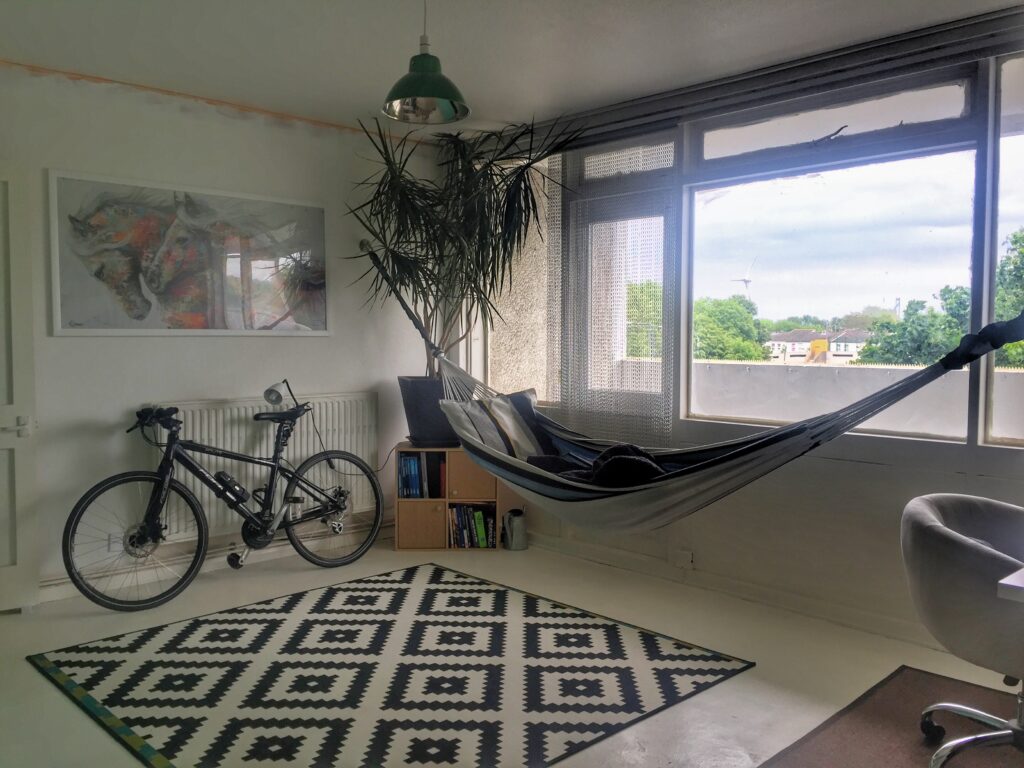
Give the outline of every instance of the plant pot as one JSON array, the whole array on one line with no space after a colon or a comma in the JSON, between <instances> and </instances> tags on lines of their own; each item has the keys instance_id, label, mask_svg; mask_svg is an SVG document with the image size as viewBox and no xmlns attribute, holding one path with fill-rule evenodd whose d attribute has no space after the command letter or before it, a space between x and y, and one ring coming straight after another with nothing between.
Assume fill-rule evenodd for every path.
<instances>
[{"instance_id":1,"label":"plant pot","mask_svg":"<svg viewBox=\"0 0 1024 768\"><path fill-rule=\"evenodd\" d=\"M398 379L409 429L409 440L416 447L450 447L459 445L458 438L440 407L439 403L444 397L443 382L438 378L423 376L400 376Z\"/></svg>"}]
</instances>

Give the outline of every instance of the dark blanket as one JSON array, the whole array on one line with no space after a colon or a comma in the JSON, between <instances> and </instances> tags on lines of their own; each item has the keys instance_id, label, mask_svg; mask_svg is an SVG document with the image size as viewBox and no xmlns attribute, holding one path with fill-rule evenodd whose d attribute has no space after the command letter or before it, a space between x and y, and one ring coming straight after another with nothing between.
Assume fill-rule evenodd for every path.
<instances>
[{"instance_id":1,"label":"dark blanket","mask_svg":"<svg viewBox=\"0 0 1024 768\"><path fill-rule=\"evenodd\" d=\"M528 459L529 463L543 470L556 473L565 478L604 487L617 488L628 487L642 484L666 474L666 470L659 465L652 455L637 446L629 444L618 444L610 447L598 455L590 466L582 467L576 462L559 456L535 456Z\"/></svg>"}]
</instances>

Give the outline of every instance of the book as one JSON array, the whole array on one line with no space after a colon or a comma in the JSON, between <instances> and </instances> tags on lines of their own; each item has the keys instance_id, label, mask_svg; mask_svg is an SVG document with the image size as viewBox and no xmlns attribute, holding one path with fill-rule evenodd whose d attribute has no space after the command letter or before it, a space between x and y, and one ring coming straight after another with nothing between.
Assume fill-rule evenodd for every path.
<instances>
[{"instance_id":1,"label":"book","mask_svg":"<svg viewBox=\"0 0 1024 768\"><path fill-rule=\"evenodd\" d=\"M483 511L478 508L473 510L476 539L476 546L479 548L486 548L487 544L487 536L484 522Z\"/></svg>"},{"instance_id":2,"label":"book","mask_svg":"<svg viewBox=\"0 0 1024 768\"><path fill-rule=\"evenodd\" d=\"M418 457L414 455L407 456L409 471L409 483L410 497L415 498L421 498L420 467Z\"/></svg>"},{"instance_id":3,"label":"book","mask_svg":"<svg viewBox=\"0 0 1024 768\"><path fill-rule=\"evenodd\" d=\"M421 484L419 480L419 462L417 456L412 454L401 454L400 458L399 473L399 478L400 496L403 498L421 498Z\"/></svg>"},{"instance_id":4,"label":"book","mask_svg":"<svg viewBox=\"0 0 1024 768\"><path fill-rule=\"evenodd\" d=\"M400 497L404 498L408 497L408 480L406 463L405 462L405 454L399 454L398 473L399 495Z\"/></svg>"},{"instance_id":5,"label":"book","mask_svg":"<svg viewBox=\"0 0 1024 768\"><path fill-rule=\"evenodd\" d=\"M427 480L427 496L430 498L444 498L443 478L444 460L444 454L440 452L434 452L426 454Z\"/></svg>"},{"instance_id":6,"label":"book","mask_svg":"<svg viewBox=\"0 0 1024 768\"><path fill-rule=\"evenodd\" d=\"M420 452L418 457L417 470L419 477L420 498L429 498L428 486L427 463L427 452Z\"/></svg>"}]
</instances>

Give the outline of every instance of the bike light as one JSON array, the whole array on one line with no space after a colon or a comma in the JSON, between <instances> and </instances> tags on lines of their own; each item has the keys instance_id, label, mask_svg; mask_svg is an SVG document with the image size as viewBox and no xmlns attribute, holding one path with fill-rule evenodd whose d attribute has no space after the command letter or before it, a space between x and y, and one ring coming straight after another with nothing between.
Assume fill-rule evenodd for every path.
<instances>
[{"instance_id":1,"label":"bike light","mask_svg":"<svg viewBox=\"0 0 1024 768\"><path fill-rule=\"evenodd\" d=\"M287 389L287 384L283 381L273 385L265 390L263 395L266 402L273 406L280 405L284 400Z\"/></svg>"}]
</instances>

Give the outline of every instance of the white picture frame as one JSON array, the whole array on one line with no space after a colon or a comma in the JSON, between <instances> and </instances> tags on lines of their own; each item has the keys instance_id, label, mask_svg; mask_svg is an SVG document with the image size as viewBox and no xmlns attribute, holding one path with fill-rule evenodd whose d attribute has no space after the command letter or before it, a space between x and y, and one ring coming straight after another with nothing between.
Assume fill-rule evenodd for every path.
<instances>
[{"instance_id":1,"label":"white picture frame","mask_svg":"<svg viewBox=\"0 0 1024 768\"><path fill-rule=\"evenodd\" d=\"M53 333L57 336L330 336L324 207L317 203L50 169L49 194Z\"/></svg>"}]
</instances>

